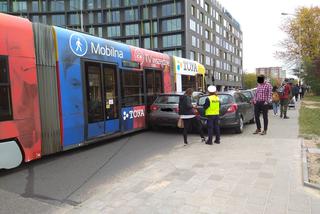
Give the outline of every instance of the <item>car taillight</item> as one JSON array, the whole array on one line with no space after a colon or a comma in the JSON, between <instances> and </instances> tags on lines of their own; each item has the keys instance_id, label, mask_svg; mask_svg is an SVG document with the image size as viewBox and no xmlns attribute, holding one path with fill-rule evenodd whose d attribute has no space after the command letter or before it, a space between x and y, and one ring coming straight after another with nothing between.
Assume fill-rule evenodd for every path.
<instances>
[{"instance_id":1,"label":"car taillight","mask_svg":"<svg viewBox=\"0 0 320 214\"><path fill-rule=\"evenodd\" d=\"M173 108L173 111L177 113L179 113L179 108L177 107L178 108Z\"/></svg>"},{"instance_id":2,"label":"car taillight","mask_svg":"<svg viewBox=\"0 0 320 214\"><path fill-rule=\"evenodd\" d=\"M227 113L232 113L237 111L238 107L238 105L236 104L231 104L231 106L227 109Z\"/></svg>"},{"instance_id":3,"label":"car taillight","mask_svg":"<svg viewBox=\"0 0 320 214\"><path fill-rule=\"evenodd\" d=\"M151 105L150 108L151 111L156 111L160 108L159 107L155 105Z\"/></svg>"}]
</instances>

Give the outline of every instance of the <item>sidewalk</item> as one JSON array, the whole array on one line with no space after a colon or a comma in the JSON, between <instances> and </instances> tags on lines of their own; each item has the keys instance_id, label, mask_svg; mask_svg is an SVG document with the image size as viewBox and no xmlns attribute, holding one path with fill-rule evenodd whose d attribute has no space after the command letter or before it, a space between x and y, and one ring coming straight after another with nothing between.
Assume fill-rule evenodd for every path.
<instances>
[{"instance_id":1,"label":"sidewalk","mask_svg":"<svg viewBox=\"0 0 320 214\"><path fill-rule=\"evenodd\" d=\"M279 214L283 213L294 214L320 214L320 193L315 190L304 187L302 183L301 150L301 141L298 137L298 110L288 110L290 119L284 120L269 114L270 121L268 134L264 136L258 136L250 134L255 130L255 125L245 126L245 133L240 135L224 134L221 139L222 144L210 146L202 144L196 135L190 137L191 144L187 146L177 146L172 152L149 161L145 166L129 177L122 178L116 183L102 187L100 193L66 213L158 213L226 213Z\"/></svg>"}]
</instances>

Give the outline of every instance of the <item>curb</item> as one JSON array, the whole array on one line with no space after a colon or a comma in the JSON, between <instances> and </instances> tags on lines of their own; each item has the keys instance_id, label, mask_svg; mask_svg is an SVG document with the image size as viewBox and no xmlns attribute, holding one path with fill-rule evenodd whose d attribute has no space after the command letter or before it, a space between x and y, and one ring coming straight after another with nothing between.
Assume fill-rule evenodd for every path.
<instances>
[{"instance_id":1,"label":"curb","mask_svg":"<svg viewBox=\"0 0 320 214\"><path fill-rule=\"evenodd\" d=\"M307 159L307 155L308 149L304 144L304 139L301 139L302 158L302 166L303 180L304 186L305 186L313 188L320 190L320 185L311 183L309 181L308 164Z\"/></svg>"}]
</instances>

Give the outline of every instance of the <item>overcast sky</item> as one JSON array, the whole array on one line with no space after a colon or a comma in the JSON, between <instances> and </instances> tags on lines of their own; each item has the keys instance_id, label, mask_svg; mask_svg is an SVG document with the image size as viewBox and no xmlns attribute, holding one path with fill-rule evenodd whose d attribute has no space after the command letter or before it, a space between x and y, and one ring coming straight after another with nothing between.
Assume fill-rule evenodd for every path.
<instances>
[{"instance_id":1,"label":"overcast sky","mask_svg":"<svg viewBox=\"0 0 320 214\"><path fill-rule=\"evenodd\" d=\"M256 67L263 67L284 66L283 62L274 58L274 52L280 49L278 43L287 36L280 29L281 24L288 17L281 15L282 12L291 13L295 13L295 9L301 6L311 7L312 6L320 6L320 0L218 0L222 6L226 8L236 20L240 23L243 34L243 69L247 72L254 72Z\"/></svg>"}]
</instances>

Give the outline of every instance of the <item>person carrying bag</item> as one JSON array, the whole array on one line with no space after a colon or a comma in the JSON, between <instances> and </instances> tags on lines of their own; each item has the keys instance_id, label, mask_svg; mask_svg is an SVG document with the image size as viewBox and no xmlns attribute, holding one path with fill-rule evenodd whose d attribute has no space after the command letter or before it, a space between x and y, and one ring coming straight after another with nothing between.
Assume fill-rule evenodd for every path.
<instances>
[{"instance_id":1,"label":"person carrying bag","mask_svg":"<svg viewBox=\"0 0 320 214\"><path fill-rule=\"evenodd\" d=\"M184 128L183 133L184 145L188 144L187 138L187 134L190 128L194 125L193 127L197 128L200 134L202 143L203 142L205 142L205 139L200 120L194 113L192 104L191 99L192 94L194 89L188 88L185 93L184 95L179 98L179 115L180 115L177 125ZM181 120L184 123L181 126Z\"/></svg>"}]
</instances>

